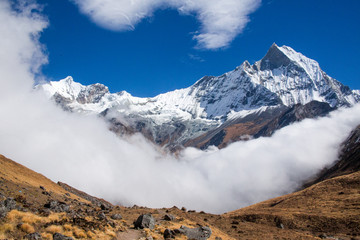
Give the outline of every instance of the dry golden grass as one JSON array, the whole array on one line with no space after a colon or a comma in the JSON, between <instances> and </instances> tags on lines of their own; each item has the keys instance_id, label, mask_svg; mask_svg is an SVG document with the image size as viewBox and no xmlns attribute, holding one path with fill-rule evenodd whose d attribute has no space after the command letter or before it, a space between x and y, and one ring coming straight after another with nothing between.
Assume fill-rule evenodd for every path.
<instances>
[{"instance_id":1,"label":"dry golden grass","mask_svg":"<svg viewBox=\"0 0 360 240\"><path fill-rule=\"evenodd\" d=\"M63 229L62 226L55 225L51 225L49 226L44 230L47 232L52 234L57 233L63 233Z\"/></svg>"},{"instance_id":2,"label":"dry golden grass","mask_svg":"<svg viewBox=\"0 0 360 240\"><path fill-rule=\"evenodd\" d=\"M217 222L212 222L212 224L221 225L234 235L238 235L239 238L249 238L250 235L254 239L281 237L288 239L317 239L319 235L325 233L339 238L348 239L348 236L360 236L360 228L355 226L360 226L360 171L352 174L326 180L301 191L275 198L244 208L222 215L223 219ZM236 226L241 230L240 234L230 228L233 220L239 222ZM281 222L285 229L277 227L276 221Z\"/></svg>"},{"instance_id":3,"label":"dry golden grass","mask_svg":"<svg viewBox=\"0 0 360 240\"><path fill-rule=\"evenodd\" d=\"M33 226L27 223L23 223L20 228L21 228L22 231L26 233L31 233L35 232L35 230Z\"/></svg>"},{"instance_id":4,"label":"dry golden grass","mask_svg":"<svg viewBox=\"0 0 360 240\"><path fill-rule=\"evenodd\" d=\"M41 235L43 239L47 239L52 240L52 237L53 235L49 233L44 232L42 233L41 234Z\"/></svg>"},{"instance_id":5,"label":"dry golden grass","mask_svg":"<svg viewBox=\"0 0 360 240\"><path fill-rule=\"evenodd\" d=\"M75 237L80 238L87 238L87 235L84 230L81 229L77 227L73 227L73 233Z\"/></svg>"},{"instance_id":6,"label":"dry golden grass","mask_svg":"<svg viewBox=\"0 0 360 240\"><path fill-rule=\"evenodd\" d=\"M86 232L88 238L93 239L95 236L95 234L89 230L89 231Z\"/></svg>"},{"instance_id":7,"label":"dry golden grass","mask_svg":"<svg viewBox=\"0 0 360 240\"><path fill-rule=\"evenodd\" d=\"M95 230L95 232L92 238L92 239L101 240L111 240L115 237L114 236L110 236L104 232L101 232L97 230ZM116 233L115 236L116 238Z\"/></svg>"},{"instance_id":8,"label":"dry golden grass","mask_svg":"<svg viewBox=\"0 0 360 240\"><path fill-rule=\"evenodd\" d=\"M72 225L68 224L64 224L63 227L64 230L67 231L72 231L73 227Z\"/></svg>"},{"instance_id":9,"label":"dry golden grass","mask_svg":"<svg viewBox=\"0 0 360 240\"><path fill-rule=\"evenodd\" d=\"M110 228L106 228L105 233L107 235L111 238L115 238L116 237L116 233L111 229Z\"/></svg>"},{"instance_id":10,"label":"dry golden grass","mask_svg":"<svg viewBox=\"0 0 360 240\"><path fill-rule=\"evenodd\" d=\"M49 223L55 221L61 221L62 219L66 219L66 214L64 213L53 213L51 214L47 217L43 217L30 212L24 212L16 210L12 210L7 214L6 219L11 223L21 222L26 223L33 225L39 223Z\"/></svg>"},{"instance_id":11,"label":"dry golden grass","mask_svg":"<svg viewBox=\"0 0 360 240\"><path fill-rule=\"evenodd\" d=\"M7 235L4 233L0 232L0 239L9 239Z\"/></svg>"},{"instance_id":12,"label":"dry golden grass","mask_svg":"<svg viewBox=\"0 0 360 240\"><path fill-rule=\"evenodd\" d=\"M5 224L0 225L0 234L3 234L13 231L15 227L14 228L14 224L7 223L3 223Z\"/></svg>"},{"instance_id":13,"label":"dry golden grass","mask_svg":"<svg viewBox=\"0 0 360 240\"><path fill-rule=\"evenodd\" d=\"M5 175L5 179L8 179L16 183L27 184L33 186L39 187L39 183L40 185L45 187L49 191L60 194L65 194L66 192L65 190L47 178L42 175L35 172L11 160L4 157L4 156L0 155L0 167L2 175Z\"/></svg>"},{"instance_id":14,"label":"dry golden grass","mask_svg":"<svg viewBox=\"0 0 360 240\"><path fill-rule=\"evenodd\" d=\"M62 196L65 194L69 194L69 198L80 200L80 201L86 203L90 203L88 201L68 192L60 186L44 176L29 169L24 166L4 157L3 155L0 155L0 177L12 183L16 186L21 186L28 189L30 188L37 189L42 186L47 190L45 191L51 192L53 196L57 195L58 196ZM37 198L46 199L46 196L42 195L40 190L39 193L32 192L31 196L26 196L34 199L32 200L37 200ZM17 188L14 192L19 193Z\"/></svg>"},{"instance_id":15,"label":"dry golden grass","mask_svg":"<svg viewBox=\"0 0 360 240\"><path fill-rule=\"evenodd\" d=\"M45 219L46 223L55 221L59 221L63 220L67 218L66 215L66 213L53 213L51 214L47 217L42 218Z\"/></svg>"},{"instance_id":16,"label":"dry golden grass","mask_svg":"<svg viewBox=\"0 0 360 240\"><path fill-rule=\"evenodd\" d=\"M64 231L62 234L68 237L70 237L74 238L74 236L73 231Z\"/></svg>"}]
</instances>

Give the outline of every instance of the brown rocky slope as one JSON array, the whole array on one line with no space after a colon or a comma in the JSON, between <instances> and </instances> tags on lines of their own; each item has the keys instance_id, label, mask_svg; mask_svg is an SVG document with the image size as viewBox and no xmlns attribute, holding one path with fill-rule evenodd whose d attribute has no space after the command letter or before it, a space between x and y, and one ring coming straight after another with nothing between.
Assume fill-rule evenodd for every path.
<instances>
[{"instance_id":1,"label":"brown rocky slope","mask_svg":"<svg viewBox=\"0 0 360 240\"><path fill-rule=\"evenodd\" d=\"M214 240L227 239L327 239L360 240L360 172L358 167L360 160L359 152L360 140L360 125L342 145L343 149L338 162L331 169L326 169L306 188L297 192L255 204L251 206L221 215L217 215L176 208L164 209L153 209L135 206L131 208L120 206L114 206L102 199L96 198L63 183L55 183L43 176L15 162L0 155L0 239L142 239L162 239L166 238L185 239L210 239ZM134 229L134 223L142 214L151 214L151 225ZM211 229L210 238L207 226Z\"/></svg>"}]
</instances>

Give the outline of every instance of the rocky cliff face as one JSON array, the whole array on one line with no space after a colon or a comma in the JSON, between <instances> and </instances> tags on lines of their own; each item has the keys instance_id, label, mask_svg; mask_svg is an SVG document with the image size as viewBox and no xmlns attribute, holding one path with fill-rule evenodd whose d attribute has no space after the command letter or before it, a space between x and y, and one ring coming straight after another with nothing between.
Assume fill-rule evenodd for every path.
<instances>
[{"instance_id":1,"label":"rocky cliff face","mask_svg":"<svg viewBox=\"0 0 360 240\"><path fill-rule=\"evenodd\" d=\"M65 110L87 114L99 114L110 123L110 129L120 134L140 132L156 143L174 149L182 145L203 147L211 145L223 146L232 141L269 134L285 124L274 124L276 117L286 117L286 111L292 111L292 117L281 121L286 124L308 117L316 117L324 106L327 112L334 108L344 106L350 106L360 101L359 91L351 89L324 73L317 62L306 57L287 46L279 47L273 43L264 58L252 65L246 61L234 70L217 77L211 76L205 76L188 88L173 91L150 98L137 98L124 91L112 94L105 85L99 84L84 86L73 81L71 77L55 82L51 82L36 87L44 92ZM312 108L320 108L316 111L303 113L303 106L313 101L324 103L323 105L311 104ZM271 122L266 131L262 129ZM248 126L254 126L250 132Z\"/></svg>"},{"instance_id":2,"label":"rocky cliff face","mask_svg":"<svg viewBox=\"0 0 360 240\"><path fill-rule=\"evenodd\" d=\"M346 140L342 143L338 161L334 163L335 164L327 168L323 169L323 171L318 174L315 178L304 184L304 188L328 179L349 174L360 171L360 124L357 128L352 131Z\"/></svg>"}]
</instances>

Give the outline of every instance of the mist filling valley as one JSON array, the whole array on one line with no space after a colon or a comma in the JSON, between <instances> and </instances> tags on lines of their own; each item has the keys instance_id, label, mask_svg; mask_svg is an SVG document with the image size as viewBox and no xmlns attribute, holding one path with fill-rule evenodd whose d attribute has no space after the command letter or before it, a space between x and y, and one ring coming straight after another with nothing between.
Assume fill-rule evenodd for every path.
<instances>
[{"instance_id":1,"label":"mist filling valley","mask_svg":"<svg viewBox=\"0 0 360 240\"><path fill-rule=\"evenodd\" d=\"M36 5L25 5L21 11L14 11L8 1L0 1L0 30L7 38L0 38L0 79L1 83L0 94L1 117L0 122L0 153L48 177L54 181L62 181L95 196L101 197L114 203L129 206L136 205L156 208L177 206L214 213L220 213L240 208L264 200L294 191L305 181L325 167L331 165L337 158L340 144L360 122L360 105L345 109L336 110L326 117L315 119L309 119L293 124L278 131L272 136L234 143L221 150L211 147L204 151L193 148L184 149L178 157L166 154L139 134L128 137L119 137L109 131L105 122L97 117L79 115L63 111L39 92L34 91L33 87L39 80L40 67L48 61L38 37L48 24L47 20L36 12Z\"/></svg>"}]
</instances>

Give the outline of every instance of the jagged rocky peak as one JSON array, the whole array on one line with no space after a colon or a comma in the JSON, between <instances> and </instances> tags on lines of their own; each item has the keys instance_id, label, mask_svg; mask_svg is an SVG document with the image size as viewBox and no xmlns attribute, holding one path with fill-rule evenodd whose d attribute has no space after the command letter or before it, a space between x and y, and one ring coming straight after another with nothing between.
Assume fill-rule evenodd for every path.
<instances>
[{"instance_id":1,"label":"jagged rocky peak","mask_svg":"<svg viewBox=\"0 0 360 240\"><path fill-rule=\"evenodd\" d=\"M91 103L98 103L105 94L109 93L109 88L102 84L97 83L85 87L85 88L81 90L76 100L80 103L82 104Z\"/></svg>"},{"instance_id":2,"label":"jagged rocky peak","mask_svg":"<svg viewBox=\"0 0 360 240\"><path fill-rule=\"evenodd\" d=\"M81 104L98 103L105 94L109 93L108 87L102 84L98 83L93 84L86 86L79 83L75 82L71 76L69 76L59 81L51 81L47 84L44 84L40 86L49 96L54 97L67 99L68 102L75 101Z\"/></svg>"},{"instance_id":3,"label":"jagged rocky peak","mask_svg":"<svg viewBox=\"0 0 360 240\"><path fill-rule=\"evenodd\" d=\"M269 49L267 53L264 57L260 62L260 70L272 70L278 68L282 66L286 66L290 64L292 62L291 61L287 55L275 44L277 43L273 43L271 47Z\"/></svg>"}]
</instances>

